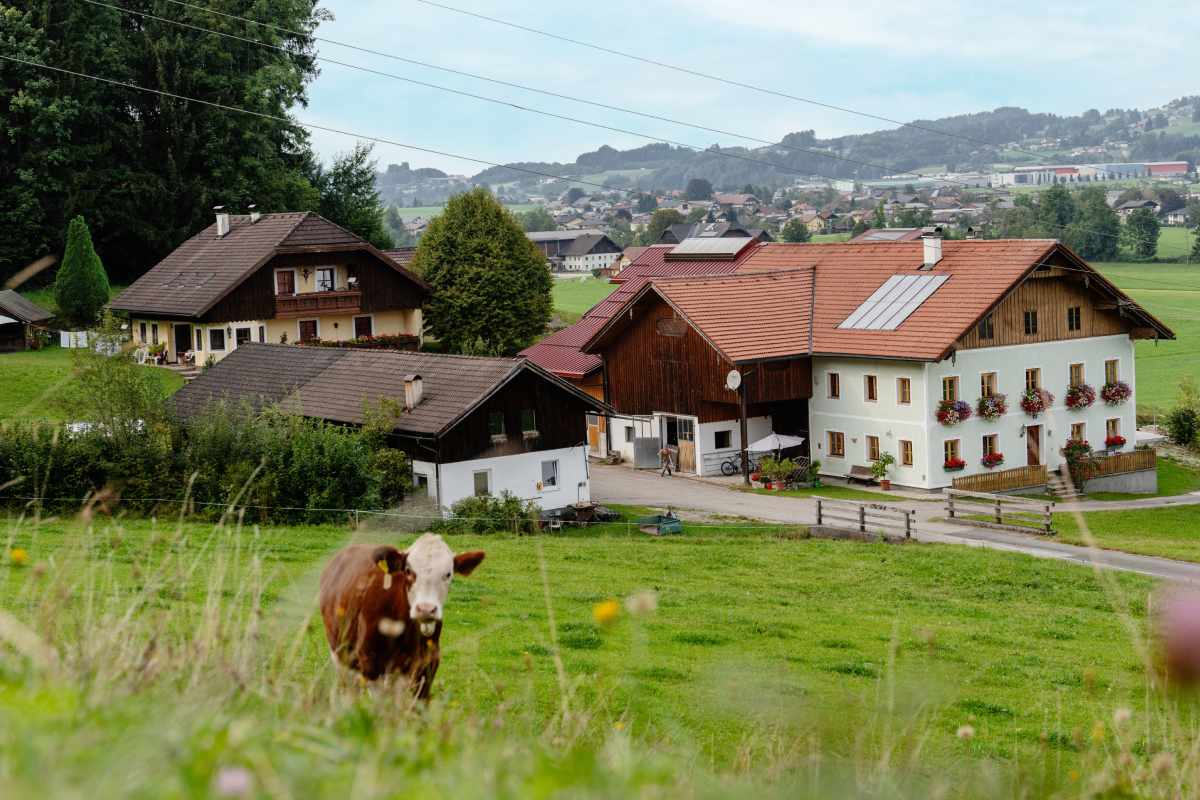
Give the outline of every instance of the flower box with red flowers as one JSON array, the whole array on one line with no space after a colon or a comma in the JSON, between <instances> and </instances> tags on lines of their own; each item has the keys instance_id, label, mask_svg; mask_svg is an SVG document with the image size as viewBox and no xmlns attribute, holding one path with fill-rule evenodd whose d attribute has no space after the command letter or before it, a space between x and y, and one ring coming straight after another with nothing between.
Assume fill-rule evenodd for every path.
<instances>
[{"instance_id":1,"label":"flower box with red flowers","mask_svg":"<svg viewBox=\"0 0 1200 800\"><path fill-rule=\"evenodd\" d=\"M964 469L967 463L963 459L956 458L945 461L943 466L945 471L956 471Z\"/></svg>"},{"instance_id":2,"label":"flower box with red flowers","mask_svg":"<svg viewBox=\"0 0 1200 800\"><path fill-rule=\"evenodd\" d=\"M952 427L969 418L972 413L971 407L965 400L958 400L952 401L944 400L939 403L935 412L935 418L941 424L948 427Z\"/></svg>"},{"instance_id":3,"label":"flower box with red flowers","mask_svg":"<svg viewBox=\"0 0 1200 800\"><path fill-rule=\"evenodd\" d=\"M1110 449L1114 449L1122 447L1128 442L1124 437L1117 435L1119 436L1106 437L1105 444L1106 448Z\"/></svg>"},{"instance_id":4,"label":"flower box with red flowers","mask_svg":"<svg viewBox=\"0 0 1200 800\"><path fill-rule=\"evenodd\" d=\"M1002 464L1004 460L1002 453L992 453L984 456L981 460L981 465L989 469L992 469Z\"/></svg>"},{"instance_id":5,"label":"flower box with red flowers","mask_svg":"<svg viewBox=\"0 0 1200 800\"><path fill-rule=\"evenodd\" d=\"M1077 411L1083 410L1091 406L1095 402L1096 396L1096 390L1088 384L1084 383L1080 383L1069 386L1065 399L1065 403L1069 409Z\"/></svg>"},{"instance_id":6,"label":"flower box with red flowers","mask_svg":"<svg viewBox=\"0 0 1200 800\"><path fill-rule=\"evenodd\" d=\"M1027 415L1036 418L1038 414L1043 412L1052 406L1054 401L1054 396L1044 389L1027 389L1022 394L1020 405Z\"/></svg>"},{"instance_id":7,"label":"flower box with red flowers","mask_svg":"<svg viewBox=\"0 0 1200 800\"><path fill-rule=\"evenodd\" d=\"M301 340L299 344L307 346L344 348L381 349L418 352L420 341L417 336L406 334L381 334L379 335L366 335L361 337L344 340L326 340L315 337Z\"/></svg>"},{"instance_id":8,"label":"flower box with red flowers","mask_svg":"<svg viewBox=\"0 0 1200 800\"><path fill-rule=\"evenodd\" d=\"M1100 396L1108 406L1118 406L1123 404L1129 400L1132 396L1132 390L1127 382L1118 380L1105 383L1100 392Z\"/></svg>"},{"instance_id":9,"label":"flower box with red flowers","mask_svg":"<svg viewBox=\"0 0 1200 800\"><path fill-rule=\"evenodd\" d=\"M1008 410L1007 395L998 393L979 398L977 412L981 418L991 421L994 421L1004 416Z\"/></svg>"}]
</instances>

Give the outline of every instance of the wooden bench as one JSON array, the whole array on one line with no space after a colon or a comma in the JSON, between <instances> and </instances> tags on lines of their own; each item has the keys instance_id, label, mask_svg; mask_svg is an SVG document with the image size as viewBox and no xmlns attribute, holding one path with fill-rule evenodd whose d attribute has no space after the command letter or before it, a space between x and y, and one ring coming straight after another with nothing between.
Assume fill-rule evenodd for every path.
<instances>
[{"instance_id":1,"label":"wooden bench","mask_svg":"<svg viewBox=\"0 0 1200 800\"><path fill-rule=\"evenodd\" d=\"M876 480L874 475L869 467L860 465L854 465L846 476L847 481L862 481L868 486Z\"/></svg>"}]
</instances>

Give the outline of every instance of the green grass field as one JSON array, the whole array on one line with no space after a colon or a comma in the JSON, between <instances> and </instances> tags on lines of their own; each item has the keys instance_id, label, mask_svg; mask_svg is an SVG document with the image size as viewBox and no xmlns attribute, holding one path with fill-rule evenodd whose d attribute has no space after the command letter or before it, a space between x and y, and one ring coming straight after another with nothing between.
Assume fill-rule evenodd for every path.
<instances>
[{"instance_id":1,"label":"green grass field","mask_svg":"<svg viewBox=\"0 0 1200 800\"><path fill-rule=\"evenodd\" d=\"M0 354L0 419L45 419L51 421L64 421L60 413L51 402L70 379L72 367L70 350L54 344L42 350ZM183 378L173 371L159 368L147 367L152 370L171 394L183 385Z\"/></svg>"},{"instance_id":2,"label":"green grass field","mask_svg":"<svg viewBox=\"0 0 1200 800\"><path fill-rule=\"evenodd\" d=\"M1129 500L1151 497L1175 496L1200 491L1200 471L1193 469L1170 460L1159 457L1157 461L1158 483L1158 490L1154 495L1105 492L1092 492L1087 495L1088 500L1114 501Z\"/></svg>"},{"instance_id":3,"label":"green grass field","mask_svg":"<svg viewBox=\"0 0 1200 800\"><path fill-rule=\"evenodd\" d=\"M1200 376L1200 265L1166 264L1096 263L1095 267L1110 280L1153 314L1176 334L1176 340L1142 341L1135 342L1136 362L1136 389L1139 406L1171 407L1175 404L1177 389L1175 383L1184 372Z\"/></svg>"},{"instance_id":4,"label":"green grass field","mask_svg":"<svg viewBox=\"0 0 1200 800\"><path fill-rule=\"evenodd\" d=\"M1192 505L1147 509L1086 512L1082 515L1087 529L1099 547L1133 554L1154 556L1192 562L1200 562L1200 507ZM1069 513L1054 513L1054 524L1059 540L1069 544L1088 545L1088 541L1081 526L1075 516Z\"/></svg>"},{"instance_id":5,"label":"green grass field","mask_svg":"<svg viewBox=\"0 0 1200 800\"><path fill-rule=\"evenodd\" d=\"M571 323L577 322L585 313L616 290L618 285L595 279L589 275L586 281L571 278L555 279L553 289L554 313L566 322Z\"/></svg>"},{"instance_id":6,"label":"green grass field","mask_svg":"<svg viewBox=\"0 0 1200 800\"><path fill-rule=\"evenodd\" d=\"M1082 786L1144 772L1159 749L1188 753L1194 734L1168 724L1168 709L1147 687L1127 625L1145 632L1147 597L1155 585L1143 576L1117 573L1111 586L1086 568L983 548L873 545L796 538L737 527L685 527L684 535L656 538L629 532L621 523L549 536L453 537L455 550L486 549L489 557L470 579L455 579L447 606L442 665L431 706L409 710L395 689L338 682L314 608L317 577L333 551L353 540L408 542L413 534L328 528L175 526L167 509L157 522L95 517L89 527L63 518L35 526L8 520L6 550L23 549L23 564L0 564L0 636L13 646L0 649L0 739L6 793L14 797L214 797L218 772L233 770L253 784L247 797L931 797L1074 797ZM1175 772L1159 785L1153 777L1130 778L1149 796L1174 796ZM598 603L618 600L616 619L597 624ZM1112 724L1117 708L1133 709L1129 723ZM1194 791L1193 775L1180 767L1184 791ZM1133 614L1124 622L1113 609L1127 603ZM1194 701L1182 699L1181 715L1195 713Z\"/></svg>"}]
</instances>

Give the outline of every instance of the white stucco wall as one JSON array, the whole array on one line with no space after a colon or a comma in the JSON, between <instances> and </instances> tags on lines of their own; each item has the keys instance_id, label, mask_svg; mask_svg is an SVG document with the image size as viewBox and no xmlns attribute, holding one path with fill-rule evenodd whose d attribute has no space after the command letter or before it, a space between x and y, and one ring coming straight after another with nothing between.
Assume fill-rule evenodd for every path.
<instances>
[{"instance_id":1,"label":"white stucco wall","mask_svg":"<svg viewBox=\"0 0 1200 800\"><path fill-rule=\"evenodd\" d=\"M867 359L813 358L814 389L810 409L813 457L821 460L823 474L844 475L854 465L868 465L867 436L879 436L880 448L897 458L888 475L897 484L934 490L952 485L953 477L990 472L981 463L984 435L996 434L1004 462L996 471L1027 465L1025 426L1043 425L1042 461L1052 472L1064 463L1058 451L1070 436L1071 424L1082 422L1093 449L1103 449L1106 419L1120 419L1119 428L1132 447L1136 431L1136 396L1122 406L1109 407L1098 398L1087 411L1070 411L1065 404L1070 364L1084 364L1084 380L1099 392L1104 382L1104 361L1117 359L1119 378L1136 387L1133 343L1124 335L962 351L953 359L936 364ZM1009 412L996 422L974 416L953 428L940 425L934 417L944 376L958 376L960 398L977 408L982 373L996 372L996 391L1007 395ZM1033 420L1018 405L1025 385L1025 369L1040 368L1042 386L1055 397L1053 406ZM944 441L958 438L960 455L968 464L962 471L947 472L942 468ZM845 439L845 459L828 456L828 431L841 431ZM912 396L910 406L897 403L898 377L910 377ZM879 401L865 401L865 374L877 374ZM900 440L913 441L914 465L906 468L900 464ZM837 372L841 379L841 399L828 398L829 372Z\"/></svg>"},{"instance_id":2,"label":"white stucco wall","mask_svg":"<svg viewBox=\"0 0 1200 800\"><path fill-rule=\"evenodd\" d=\"M474 472L488 471L490 493L497 497L506 489L523 500L536 500L541 508L547 509L590 500L590 481L585 446L566 448L444 464L440 466L441 492L441 506L448 507L457 501L474 494ZM558 487L537 488L542 479L541 462L558 460ZM434 486L434 464L414 461L414 471L430 475L430 487Z\"/></svg>"}]
</instances>

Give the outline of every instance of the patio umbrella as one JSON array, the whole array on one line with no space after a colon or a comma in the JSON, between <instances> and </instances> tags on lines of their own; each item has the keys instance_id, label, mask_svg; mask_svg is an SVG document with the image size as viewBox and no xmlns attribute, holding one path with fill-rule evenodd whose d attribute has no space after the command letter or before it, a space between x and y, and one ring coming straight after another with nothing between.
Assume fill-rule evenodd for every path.
<instances>
[{"instance_id":1,"label":"patio umbrella","mask_svg":"<svg viewBox=\"0 0 1200 800\"><path fill-rule=\"evenodd\" d=\"M771 452L801 445L806 440L802 437L779 435L773 432L766 437L749 445L746 451L753 452Z\"/></svg>"}]
</instances>

